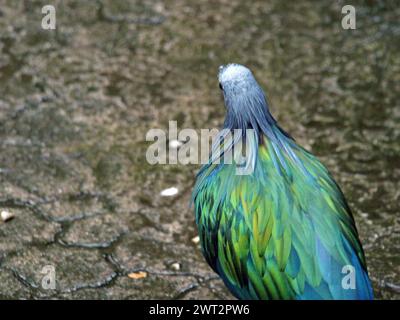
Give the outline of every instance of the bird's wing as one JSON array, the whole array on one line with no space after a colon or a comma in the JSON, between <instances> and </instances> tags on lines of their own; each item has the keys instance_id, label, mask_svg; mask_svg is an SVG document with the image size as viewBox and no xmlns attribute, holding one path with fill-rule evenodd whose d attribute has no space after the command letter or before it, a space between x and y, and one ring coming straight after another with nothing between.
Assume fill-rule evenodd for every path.
<instances>
[{"instance_id":1,"label":"bird's wing","mask_svg":"<svg viewBox=\"0 0 400 320\"><path fill-rule=\"evenodd\" d=\"M296 164L289 161L290 170L293 175L291 183L288 183L294 204L291 219L293 234L292 243L298 253L303 251L301 243L302 235L295 232L304 229L295 227L299 224L308 226L303 230L311 234L307 243L312 249L307 252L314 255L315 271L310 272L306 270L305 275L310 274L314 275L317 281L305 283L305 291L297 296L306 299L324 298L330 296L334 299L373 299L372 288L368 277L364 253L358 235L351 211L340 188L327 170L316 157L297 145L293 145L293 149L299 160L303 165L306 173L302 172ZM352 276L355 282L350 282ZM350 271L350 276L346 277Z\"/></svg>"},{"instance_id":2,"label":"bird's wing","mask_svg":"<svg viewBox=\"0 0 400 320\"><path fill-rule=\"evenodd\" d=\"M239 298L278 299L361 299L372 298L372 291L366 270L364 256L352 216L341 191L322 164L314 157L299 147L293 149L307 171L307 176L289 158L283 167L269 143L259 148L259 155L254 174L246 176L235 176L234 166L225 166L213 176L208 176L209 182L203 190L197 193L196 214L203 251L209 264L219 273L233 293ZM345 289L342 284L346 275L342 270L354 272L356 288ZM351 269L342 269L349 265Z\"/></svg>"}]
</instances>

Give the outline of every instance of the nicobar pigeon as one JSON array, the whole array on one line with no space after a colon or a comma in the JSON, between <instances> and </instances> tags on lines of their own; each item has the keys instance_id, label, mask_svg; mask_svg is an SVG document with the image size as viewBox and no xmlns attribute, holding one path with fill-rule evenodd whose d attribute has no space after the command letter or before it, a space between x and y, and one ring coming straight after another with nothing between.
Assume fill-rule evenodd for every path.
<instances>
[{"instance_id":1,"label":"nicobar pigeon","mask_svg":"<svg viewBox=\"0 0 400 320\"><path fill-rule=\"evenodd\" d=\"M210 266L222 279L233 295L240 299L374 299L363 250L351 211L340 188L324 165L313 155L297 144L292 137L281 128L271 114L263 91L250 70L240 64L229 64L220 68L218 77L226 108L226 116L223 131L231 132L241 128L240 138L221 139L213 146L213 150L220 148L220 152L212 152L210 159L199 171L193 193L195 216L203 255ZM248 174L238 174L239 163L234 156L230 164L222 158L225 154L238 148L239 144L246 147L246 152L241 153L245 163L241 165L251 169Z\"/></svg>"}]
</instances>

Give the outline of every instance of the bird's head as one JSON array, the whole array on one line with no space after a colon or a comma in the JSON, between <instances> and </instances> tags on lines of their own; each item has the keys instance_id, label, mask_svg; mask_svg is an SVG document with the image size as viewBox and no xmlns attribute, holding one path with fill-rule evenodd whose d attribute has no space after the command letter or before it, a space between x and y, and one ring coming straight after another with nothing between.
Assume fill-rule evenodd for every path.
<instances>
[{"instance_id":1,"label":"bird's head","mask_svg":"<svg viewBox=\"0 0 400 320\"><path fill-rule=\"evenodd\" d=\"M218 77L220 88L224 93L224 96L243 94L247 93L254 85L258 85L251 71L246 67L242 65L231 63L233 64L223 65L219 67L219 73Z\"/></svg>"},{"instance_id":2,"label":"bird's head","mask_svg":"<svg viewBox=\"0 0 400 320\"><path fill-rule=\"evenodd\" d=\"M275 122L273 118L270 114L266 98L263 91L250 70L245 66L238 64L229 64L225 66L220 66L218 78L221 91L222 89L225 104L227 111L224 127L231 129L245 129L252 128L258 131L262 131Z\"/></svg>"}]
</instances>

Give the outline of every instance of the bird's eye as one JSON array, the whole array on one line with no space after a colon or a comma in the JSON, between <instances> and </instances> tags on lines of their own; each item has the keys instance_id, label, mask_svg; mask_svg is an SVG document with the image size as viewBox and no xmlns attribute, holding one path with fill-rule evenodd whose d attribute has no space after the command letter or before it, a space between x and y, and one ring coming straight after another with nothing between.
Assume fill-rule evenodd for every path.
<instances>
[{"instance_id":1,"label":"bird's eye","mask_svg":"<svg viewBox=\"0 0 400 320\"><path fill-rule=\"evenodd\" d=\"M223 88L221 84L222 83L219 83L219 87L222 91L223 89Z\"/></svg>"}]
</instances>

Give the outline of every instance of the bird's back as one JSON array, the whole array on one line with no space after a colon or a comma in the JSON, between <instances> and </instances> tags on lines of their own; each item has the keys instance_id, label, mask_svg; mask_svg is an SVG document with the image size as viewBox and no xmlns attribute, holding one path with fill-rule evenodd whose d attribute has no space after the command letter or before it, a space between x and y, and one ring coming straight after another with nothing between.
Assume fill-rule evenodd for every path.
<instances>
[{"instance_id":1,"label":"bird's back","mask_svg":"<svg viewBox=\"0 0 400 320\"><path fill-rule=\"evenodd\" d=\"M194 199L196 218L203 253L211 267L218 273L235 296L242 299L372 299L373 293L366 269L365 259L351 212L340 189L324 166L312 155L297 145L289 138L284 146L279 146L264 137L258 147L254 172L248 175L236 175L235 164L210 164L204 167L199 174L194 193Z\"/></svg>"}]
</instances>

